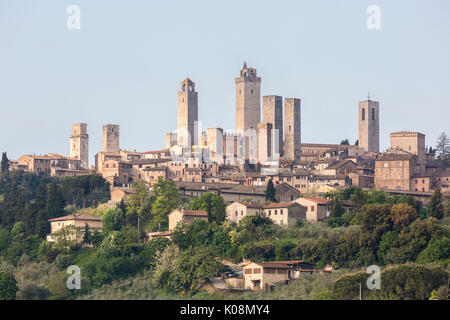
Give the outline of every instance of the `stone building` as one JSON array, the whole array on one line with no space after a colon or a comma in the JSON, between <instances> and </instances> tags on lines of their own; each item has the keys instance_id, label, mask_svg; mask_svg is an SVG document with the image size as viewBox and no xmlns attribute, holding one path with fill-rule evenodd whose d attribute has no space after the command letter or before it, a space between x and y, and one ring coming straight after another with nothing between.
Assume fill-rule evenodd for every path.
<instances>
[{"instance_id":1,"label":"stone building","mask_svg":"<svg viewBox=\"0 0 450 320\"><path fill-rule=\"evenodd\" d=\"M411 178L414 174L415 170L415 164L417 160L417 156L413 154L400 154L390 153L388 154L384 154L375 161L375 188L379 189L398 190L411 190Z\"/></svg>"},{"instance_id":2,"label":"stone building","mask_svg":"<svg viewBox=\"0 0 450 320\"><path fill-rule=\"evenodd\" d=\"M263 96L262 119L262 123L271 123L274 131L273 135L276 141L274 147L275 152L282 154L283 142L283 120L282 97L280 96L272 95L270 96ZM275 138L278 137L278 139Z\"/></svg>"},{"instance_id":3,"label":"stone building","mask_svg":"<svg viewBox=\"0 0 450 320\"><path fill-rule=\"evenodd\" d=\"M372 152L379 153L379 102L368 99L367 101L363 101L359 102L359 117L358 121L359 125L359 146L363 149L368 152Z\"/></svg>"},{"instance_id":4,"label":"stone building","mask_svg":"<svg viewBox=\"0 0 450 320\"><path fill-rule=\"evenodd\" d=\"M257 161L259 164L263 164L267 161L271 160L274 156L274 146L271 144L275 141L272 136L273 130L272 123L259 123L257 126Z\"/></svg>"},{"instance_id":5,"label":"stone building","mask_svg":"<svg viewBox=\"0 0 450 320\"><path fill-rule=\"evenodd\" d=\"M276 224L284 226L295 224L299 220L306 221L306 207L294 201L289 202L272 203L264 206L263 215L270 219Z\"/></svg>"},{"instance_id":6,"label":"stone building","mask_svg":"<svg viewBox=\"0 0 450 320\"><path fill-rule=\"evenodd\" d=\"M254 262L247 265L243 268L243 273L245 281L245 289L252 290L260 290L262 289L268 291L270 286L272 286L280 282L288 282L290 277L289 276L289 272L293 268L283 263L271 262L260 262L258 263Z\"/></svg>"},{"instance_id":7,"label":"stone building","mask_svg":"<svg viewBox=\"0 0 450 320\"><path fill-rule=\"evenodd\" d=\"M119 136L119 125L109 124L103 126L102 149L103 152L108 153L117 153L120 151Z\"/></svg>"},{"instance_id":8,"label":"stone building","mask_svg":"<svg viewBox=\"0 0 450 320\"><path fill-rule=\"evenodd\" d=\"M315 222L320 221L325 219L329 216L329 212L328 205L329 201L327 199L319 198L299 198L294 201L300 204L306 208L306 220L310 222Z\"/></svg>"},{"instance_id":9,"label":"stone building","mask_svg":"<svg viewBox=\"0 0 450 320\"><path fill-rule=\"evenodd\" d=\"M301 150L301 100L293 98L285 98L284 117L284 138L283 155L285 159L295 160L299 158Z\"/></svg>"},{"instance_id":10,"label":"stone building","mask_svg":"<svg viewBox=\"0 0 450 320\"><path fill-rule=\"evenodd\" d=\"M261 78L257 76L257 70L252 68L248 68L245 62L240 73L240 77L235 79L236 91L236 133L243 135L247 130L251 129L256 130L258 122L260 124L260 90Z\"/></svg>"},{"instance_id":11,"label":"stone building","mask_svg":"<svg viewBox=\"0 0 450 320\"><path fill-rule=\"evenodd\" d=\"M425 135L421 133L417 132L399 131L401 132L395 132L390 134L390 146L392 151L403 151L406 153L411 153L417 155L417 164L418 168L416 170L416 174L425 174L426 151L425 140Z\"/></svg>"},{"instance_id":12,"label":"stone building","mask_svg":"<svg viewBox=\"0 0 450 320\"><path fill-rule=\"evenodd\" d=\"M72 124L72 133L70 137L70 157L75 158L80 160L80 167L83 169L88 169L89 165L89 137L87 133L87 124L85 123Z\"/></svg>"},{"instance_id":13,"label":"stone building","mask_svg":"<svg viewBox=\"0 0 450 320\"><path fill-rule=\"evenodd\" d=\"M56 239L54 237L55 233L65 227L69 226L73 226L78 229L82 232L86 224L88 225L91 231L97 230L101 232L102 226L102 218L79 213L75 213L77 214L73 214L48 220L50 222L51 230L51 234L47 234L47 242L55 242ZM81 241L83 239L76 239L76 235L75 232L68 236L70 240L77 240Z\"/></svg>"},{"instance_id":14,"label":"stone building","mask_svg":"<svg viewBox=\"0 0 450 320\"><path fill-rule=\"evenodd\" d=\"M226 207L226 219L235 223L239 224L242 219L247 216L261 215L264 205L256 203L238 202L234 202Z\"/></svg>"},{"instance_id":15,"label":"stone building","mask_svg":"<svg viewBox=\"0 0 450 320\"><path fill-rule=\"evenodd\" d=\"M173 211L168 215L169 223L169 232L172 232L180 222L187 224L189 224L193 221L197 219L208 221L208 214L206 211L200 210L188 210L182 209L178 210L178 209Z\"/></svg>"},{"instance_id":16,"label":"stone building","mask_svg":"<svg viewBox=\"0 0 450 320\"><path fill-rule=\"evenodd\" d=\"M178 99L177 103L178 107L177 136L177 144L181 146L189 148L198 143L197 123L198 119L198 94L195 90L195 83L187 77L185 80L181 82L180 90L178 93Z\"/></svg>"}]
</instances>

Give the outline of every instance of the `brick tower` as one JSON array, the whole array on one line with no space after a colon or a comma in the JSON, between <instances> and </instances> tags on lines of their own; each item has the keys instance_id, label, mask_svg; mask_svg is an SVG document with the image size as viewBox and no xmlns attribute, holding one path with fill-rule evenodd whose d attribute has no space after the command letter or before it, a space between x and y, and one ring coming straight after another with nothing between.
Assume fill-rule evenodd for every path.
<instances>
[{"instance_id":1,"label":"brick tower","mask_svg":"<svg viewBox=\"0 0 450 320\"><path fill-rule=\"evenodd\" d=\"M81 168L88 169L89 161L89 137L87 133L87 124L85 123L72 124L72 133L70 137L70 156L77 159L81 160Z\"/></svg>"},{"instance_id":2,"label":"brick tower","mask_svg":"<svg viewBox=\"0 0 450 320\"><path fill-rule=\"evenodd\" d=\"M368 96L368 100L359 102L359 146L363 149L368 152L379 152L379 102L370 100Z\"/></svg>"},{"instance_id":3,"label":"brick tower","mask_svg":"<svg viewBox=\"0 0 450 320\"><path fill-rule=\"evenodd\" d=\"M195 90L195 83L188 78L181 82L181 87L178 93L178 111L177 134L177 144L186 147L190 147L198 143L196 124L198 120L198 94Z\"/></svg>"}]
</instances>

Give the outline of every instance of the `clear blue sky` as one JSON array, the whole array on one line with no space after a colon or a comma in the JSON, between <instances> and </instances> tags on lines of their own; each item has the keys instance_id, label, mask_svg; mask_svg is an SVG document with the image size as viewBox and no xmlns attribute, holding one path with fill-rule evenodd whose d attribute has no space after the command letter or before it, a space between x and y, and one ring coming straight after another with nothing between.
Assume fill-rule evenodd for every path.
<instances>
[{"instance_id":1,"label":"clear blue sky","mask_svg":"<svg viewBox=\"0 0 450 320\"><path fill-rule=\"evenodd\" d=\"M164 147L165 133L176 128L176 103L179 84L187 75L193 80L199 93L199 117L205 127L234 128L235 113L234 82L244 60L262 76L262 95L274 94L302 99L302 137L304 142L337 143L348 137L352 144L357 138L357 103L371 93L372 99L380 101L380 130L381 148L389 147L389 132L401 130L419 131L426 134L426 145L435 145L436 137L444 130L450 134L450 0L409 0L233 1L204 1L22 0L0 0L0 151L7 151L10 159L25 154L53 152L69 155L69 138L72 123L87 122L90 139L90 162L101 147L101 126L107 123L120 123L121 148L145 151ZM81 7L81 30L69 31L66 26L67 8L71 3ZM381 30L368 30L366 9L371 3L381 7Z\"/></svg>"}]
</instances>

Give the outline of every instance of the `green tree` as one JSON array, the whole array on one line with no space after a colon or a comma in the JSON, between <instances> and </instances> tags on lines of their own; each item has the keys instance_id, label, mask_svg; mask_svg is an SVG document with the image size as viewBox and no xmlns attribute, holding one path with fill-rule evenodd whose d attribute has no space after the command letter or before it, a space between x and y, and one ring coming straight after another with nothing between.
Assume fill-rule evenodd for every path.
<instances>
[{"instance_id":1,"label":"green tree","mask_svg":"<svg viewBox=\"0 0 450 320\"><path fill-rule=\"evenodd\" d=\"M5 271L0 270L0 300L13 300L16 298L16 294L18 290L17 284L16 280L14 276L11 272Z\"/></svg>"},{"instance_id":2,"label":"green tree","mask_svg":"<svg viewBox=\"0 0 450 320\"><path fill-rule=\"evenodd\" d=\"M177 187L174 181L168 180L164 180L160 177L155 185L153 185L152 189L154 201L152 205L152 211L153 219L151 227L155 232L161 225L161 229L164 229L168 227L168 214L177 208L180 201Z\"/></svg>"},{"instance_id":3,"label":"green tree","mask_svg":"<svg viewBox=\"0 0 450 320\"><path fill-rule=\"evenodd\" d=\"M398 203L400 204L393 205L391 209L391 217L393 222L394 230L398 232L405 228L414 221L417 217L417 213L415 209L411 206L405 203Z\"/></svg>"},{"instance_id":4,"label":"green tree","mask_svg":"<svg viewBox=\"0 0 450 320\"><path fill-rule=\"evenodd\" d=\"M89 223L86 223L83 232L83 243L87 245L91 244L91 233L90 228L88 224Z\"/></svg>"},{"instance_id":5,"label":"green tree","mask_svg":"<svg viewBox=\"0 0 450 320\"><path fill-rule=\"evenodd\" d=\"M340 144L343 145L349 145L350 144L348 139L343 139L345 140L341 140Z\"/></svg>"},{"instance_id":6,"label":"green tree","mask_svg":"<svg viewBox=\"0 0 450 320\"><path fill-rule=\"evenodd\" d=\"M64 213L64 207L65 205L63 197L56 183L57 182L53 182L49 184L48 189L48 194L47 199L46 210L47 218L50 219L59 217L63 215Z\"/></svg>"},{"instance_id":7,"label":"green tree","mask_svg":"<svg viewBox=\"0 0 450 320\"><path fill-rule=\"evenodd\" d=\"M120 209L116 208L112 209L110 209L106 211L103 215L102 224L103 222L102 230L105 236L107 236L113 231L120 231L125 224L125 217L123 213Z\"/></svg>"},{"instance_id":8,"label":"green tree","mask_svg":"<svg viewBox=\"0 0 450 320\"><path fill-rule=\"evenodd\" d=\"M435 237L431 239L428 243L427 247L420 253L417 259L417 262L427 264L425 263L439 262L443 262L447 261L450 257L450 239L444 236L442 237Z\"/></svg>"},{"instance_id":9,"label":"green tree","mask_svg":"<svg viewBox=\"0 0 450 320\"><path fill-rule=\"evenodd\" d=\"M2 153L1 166L1 173L4 174L8 173L9 171L9 161L7 157L7 153L5 152Z\"/></svg>"},{"instance_id":10,"label":"green tree","mask_svg":"<svg viewBox=\"0 0 450 320\"><path fill-rule=\"evenodd\" d=\"M222 222L225 220L226 210L226 204L222 197L219 195L208 192L206 192L199 197L195 199L191 202L190 207L193 210L203 210L208 212L208 218L209 222Z\"/></svg>"},{"instance_id":11,"label":"green tree","mask_svg":"<svg viewBox=\"0 0 450 320\"><path fill-rule=\"evenodd\" d=\"M351 201L359 208L360 208L367 203L367 195L362 189L358 188L356 188L352 194L350 198Z\"/></svg>"},{"instance_id":12,"label":"green tree","mask_svg":"<svg viewBox=\"0 0 450 320\"><path fill-rule=\"evenodd\" d=\"M437 188L434 192L434 193L430 200L429 204L430 212L430 216L431 216L437 219L442 219L444 214L444 209L443 205L441 192L440 188Z\"/></svg>"},{"instance_id":13,"label":"green tree","mask_svg":"<svg viewBox=\"0 0 450 320\"><path fill-rule=\"evenodd\" d=\"M274 185L272 179L270 179L267 184L266 190L265 193L265 197L266 201L272 202L276 202L275 195L275 190Z\"/></svg>"},{"instance_id":14,"label":"green tree","mask_svg":"<svg viewBox=\"0 0 450 320\"><path fill-rule=\"evenodd\" d=\"M1 220L4 227L11 229L15 222L22 220L25 206L25 201L24 194L21 188L20 189L14 181L8 188L3 198L1 214Z\"/></svg>"},{"instance_id":15,"label":"green tree","mask_svg":"<svg viewBox=\"0 0 450 320\"><path fill-rule=\"evenodd\" d=\"M337 196L334 196L330 202L330 217L333 218L340 218L344 213L344 209L343 209L341 201L339 200Z\"/></svg>"}]
</instances>

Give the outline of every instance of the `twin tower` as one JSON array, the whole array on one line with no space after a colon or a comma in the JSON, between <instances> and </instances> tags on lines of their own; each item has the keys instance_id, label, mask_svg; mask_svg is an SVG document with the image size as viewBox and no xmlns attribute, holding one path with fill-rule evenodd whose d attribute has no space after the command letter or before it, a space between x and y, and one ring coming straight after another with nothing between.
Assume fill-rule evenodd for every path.
<instances>
[{"instance_id":1,"label":"twin tower","mask_svg":"<svg viewBox=\"0 0 450 320\"><path fill-rule=\"evenodd\" d=\"M246 135L250 132L257 132L258 136L264 136L265 143L258 142L258 149L264 149L263 159L273 157L273 153L283 154L283 158L293 160L299 157L301 147L301 99L285 98L284 117L284 127L283 123L283 107L282 96L263 96L262 119L261 118L261 94L260 90L261 78L257 76L257 69L249 68L244 64L239 77L235 79L236 91L236 119L235 132L239 135ZM178 94L178 108L177 145L192 146L198 144L198 129L196 125L198 118L198 94L195 90L195 83L188 78L181 83L181 88ZM260 135L259 132L265 132L265 135ZM265 148L259 148L263 144Z\"/></svg>"},{"instance_id":2,"label":"twin tower","mask_svg":"<svg viewBox=\"0 0 450 320\"><path fill-rule=\"evenodd\" d=\"M256 130L258 133L264 131L271 130L273 147L269 148L267 156L272 157L270 150L271 149L276 153L283 154L283 158L291 160L297 159L300 153L301 147L301 100L293 98L286 98L284 110L284 127L283 124L283 108L282 97L274 95L270 96L263 96L262 117L261 121L261 115L260 90L261 78L257 76L257 69L249 68L244 64L239 77L235 79L236 89L236 132L239 134L244 134L250 130ZM259 142L257 146L262 146Z\"/></svg>"}]
</instances>

